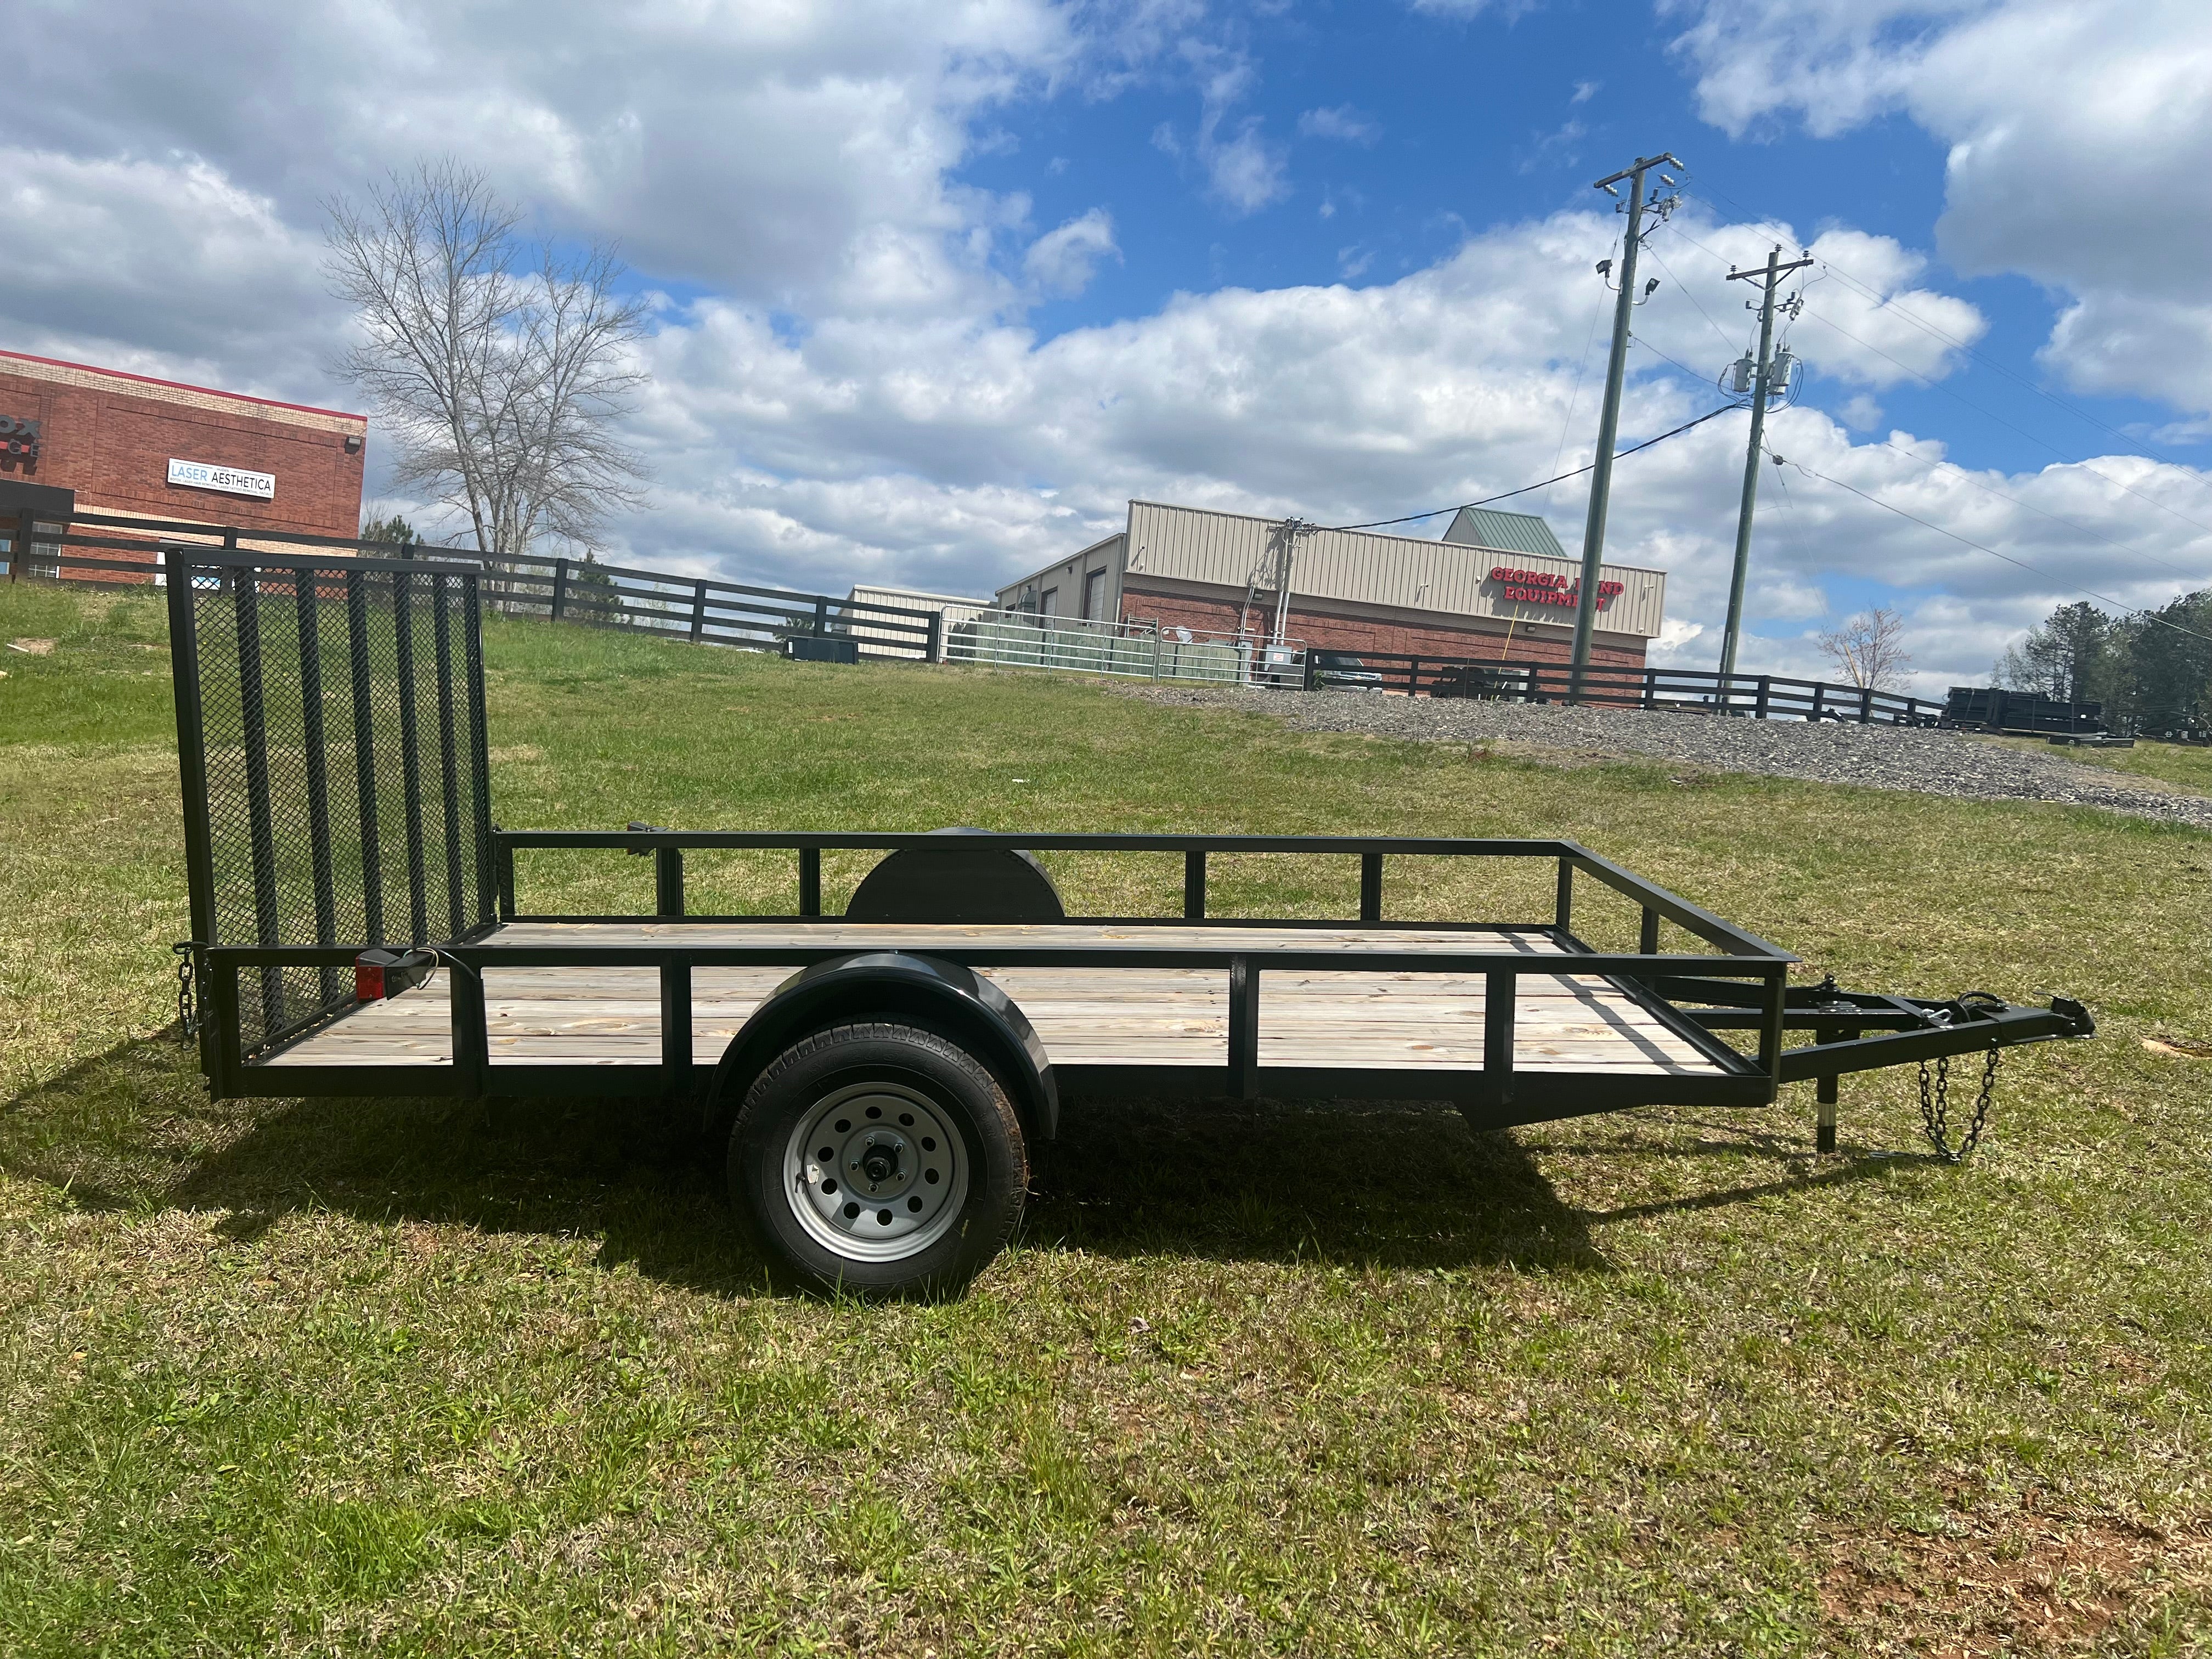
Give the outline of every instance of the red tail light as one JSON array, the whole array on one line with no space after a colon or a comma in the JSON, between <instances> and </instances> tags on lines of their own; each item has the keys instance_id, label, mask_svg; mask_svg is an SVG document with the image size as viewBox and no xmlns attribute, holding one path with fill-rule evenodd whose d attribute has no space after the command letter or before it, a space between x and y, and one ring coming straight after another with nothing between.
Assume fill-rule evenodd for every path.
<instances>
[{"instance_id":1,"label":"red tail light","mask_svg":"<svg viewBox=\"0 0 2212 1659\"><path fill-rule=\"evenodd\" d=\"M428 949L395 951L379 949L362 952L355 962L356 1000L367 1002L394 997L424 982L436 965L437 955Z\"/></svg>"}]
</instances>

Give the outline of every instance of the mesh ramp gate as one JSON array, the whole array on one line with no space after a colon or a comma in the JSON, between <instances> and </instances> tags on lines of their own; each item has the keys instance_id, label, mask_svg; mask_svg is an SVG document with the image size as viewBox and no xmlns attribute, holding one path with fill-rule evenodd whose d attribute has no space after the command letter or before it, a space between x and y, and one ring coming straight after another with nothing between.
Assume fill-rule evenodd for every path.
<instances>
[{"instance_id":1,"label":"mesh ramp gate","mask_svg":"<svg viewBox=\"0 0 2212 1659\"><path fill-rule=\"evenodd\" d=\"M478 569L473 563L380 560L173 545L164 550L194 940L200 945L443 945L469 937L495 920ZM352 974L342 967L269 967L240 972L237 992L239 1057L250 1060L354 1005Z\"/></svg>"}]
</instances>

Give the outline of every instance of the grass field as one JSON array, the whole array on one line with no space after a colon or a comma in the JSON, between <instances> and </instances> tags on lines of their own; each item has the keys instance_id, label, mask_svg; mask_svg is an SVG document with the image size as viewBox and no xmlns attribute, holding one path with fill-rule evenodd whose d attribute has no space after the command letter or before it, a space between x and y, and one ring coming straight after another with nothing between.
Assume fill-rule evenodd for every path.
<instances>
[{"instance_id":1,"label":"grass field","mask_svg":"<svg viewBox=\"0 0 2212 1659\"><path fill-rule=\"evenodd\" d=\"M2044 740L2032 738L1995 738L1982 739L2009 747L2148 778L2199 793L2212 793L2212 749L2140 738L2133 747L2106 749L2053 745Z\"/></svg>"},{"instance_id":2,"label":"grass field","mask_svg":"<svg viewBox=\"0 0 2212 1659\"><path fill-rule=\"evenodd\" d=\"M1909 1076L1845 1082L1842 1155L1812 1158L1809 1087L1766 1114L1649 1111L1486 1136L1432 1104L1087 1105L1041 1151L1024 1240L958 1304L865 1308L766 1295L707 1175L648 1127L597 1103L208 1102L175 1042L169 943L186 932L162 629L156 610L0 586L0 635L58 641L0 668L0 1650L12 1654L1102 1653L2195 1652L2212 1643L2212 1062L2145 1048L2145 1037L2212 1039L2212 836L2051 805L1960 801L1625 764L1555 769L1462 747L1294 735L1261 718L1154 708L1078 683L921 667L829 668L525 623L488 633L499 818L533 827L998 827L1572 835L1866 988L2072 992L2092 1002L2101 1037L2012 1057L1984 1150L1960 1170L1919 1156ZM1346 904L1348 872L1246 863L1228 878L1246 906L1270 873L1297 908ZM643 896L647 860L526 866L535 890ZM1078 893L1139 899L1174 874L1062 862ZM1400 915L1486 897L1410 872L1388 896ZM771 892L789 872L734 859L700 877L738 899Z\"/></svg>"}]
</instances>

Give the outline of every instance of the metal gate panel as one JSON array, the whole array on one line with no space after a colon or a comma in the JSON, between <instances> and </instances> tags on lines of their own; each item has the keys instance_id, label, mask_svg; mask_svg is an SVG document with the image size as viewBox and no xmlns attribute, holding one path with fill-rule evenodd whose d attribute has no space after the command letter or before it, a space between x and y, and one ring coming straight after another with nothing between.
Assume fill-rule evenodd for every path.
<instances>
[{"instance_id":1,"label":"metal gate panel","mask_svg":"<svg viewBox=\"0 0 2212 1659\"><path fill-rule=\"evenodd\" d=\"M489 925L495 916L477 567L472 563L369 560L200 547L165 550L194 939L202 945L410 945L452 944ZM250 1059L352 1005L351 975L340 968L264 968L244 976L237 989L240 1056Z\"/></svg>"}]
</instances>

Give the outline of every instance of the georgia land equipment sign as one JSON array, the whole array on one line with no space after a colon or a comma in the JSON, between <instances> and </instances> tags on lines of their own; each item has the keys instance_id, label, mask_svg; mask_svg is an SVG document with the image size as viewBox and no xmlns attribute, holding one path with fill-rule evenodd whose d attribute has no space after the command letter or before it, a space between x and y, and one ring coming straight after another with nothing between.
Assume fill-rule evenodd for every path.
<instances>
[{"instance_id":1,"label":"georgia land equipment sign","mask_svg":"<svg viewBox=\"0 0 2212 1659\"><path fill-rule=\"evenodd\" d=\"M1490 570L1490 580L1502 585L1500 597L1505 602L1572 607L1579 606L1579 581L1560 574L1498 566ZM1616 595L1624 591L1624 583L1607 580L1598 586L1597 609L1605 610Z\"/></svg>"}]
</instances>

